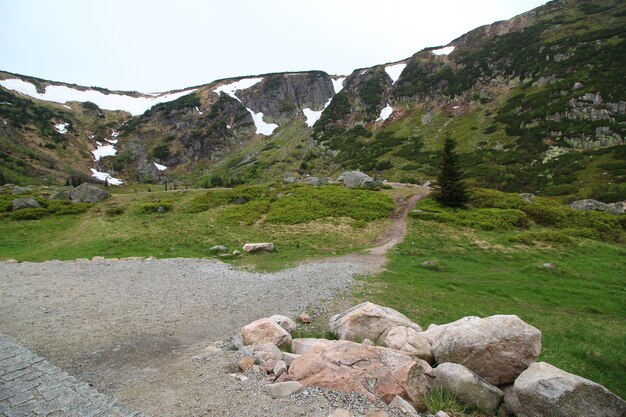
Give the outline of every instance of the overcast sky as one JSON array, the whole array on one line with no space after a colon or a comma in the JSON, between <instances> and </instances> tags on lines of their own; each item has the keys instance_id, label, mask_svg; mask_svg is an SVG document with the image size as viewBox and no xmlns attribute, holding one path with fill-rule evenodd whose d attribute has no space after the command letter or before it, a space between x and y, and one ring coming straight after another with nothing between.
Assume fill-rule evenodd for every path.
<instances>
[{"instance_id":1,"label":"overcast sky","mask_svg":"<svg viewBox=\"0 0 626 417\"><path fill-rule=\"evenodd\" d=\"M135 90L145 92L163 91L207 83L215 79L260 73L317 69L333 74L348 74L354 69L403 59L425 47L443 45L478 26L509 18L543 4L544 0L211 0L0 0L0 69L46 79L119 90Z\"/></svg>"}]
</instances>

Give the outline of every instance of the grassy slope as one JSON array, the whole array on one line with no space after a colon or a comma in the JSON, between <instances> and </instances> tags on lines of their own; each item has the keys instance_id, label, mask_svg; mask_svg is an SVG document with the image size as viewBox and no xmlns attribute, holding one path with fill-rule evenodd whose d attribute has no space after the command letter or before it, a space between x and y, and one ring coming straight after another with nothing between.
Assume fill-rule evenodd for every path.
<instances>
[{"instance_id":1,"label":"grassy slope","mask_svg":"<svg viewBox=\"0 0 626 417\"><path fill-rule=\"evenodd\" d=\"M626 397L626 361L623 353L626 345L626 280L626 251L622 245L576 238L569 243L540 243L529 247L513 243L509 239L529 232L520 230L498 231L485 231L415 218L410 220L406 240L391 252L388 270L380 276L367 279L369 292L357 296L398 309L424 326L449 322L468 315L485 316L497 314L516 314L543 332L542 360L605 385L619 396ZM421 267L422 261L439 260L439 266L432 268ZM555 263L556 269L543 268L545 262ZM529 231L547 231L533 225Z\"/></svg>"}]
</instances>

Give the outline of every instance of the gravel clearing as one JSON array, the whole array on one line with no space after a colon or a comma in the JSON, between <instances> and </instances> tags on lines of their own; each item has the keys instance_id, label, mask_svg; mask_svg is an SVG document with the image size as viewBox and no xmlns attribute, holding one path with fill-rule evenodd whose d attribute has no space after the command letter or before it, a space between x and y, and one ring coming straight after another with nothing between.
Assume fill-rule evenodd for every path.
<instances>
[{"instance_id":1,"label":"gravel clearing","mask_svg":"<svg viewBox=\"0 0 626 417\"><path fill-rule=\"evenodd\" d=\"M40 263L0 264L0 331L80 379L136 409L153 416L327 416L335 407L348 407L357 416L385 406L371 404L358 396L311 388L287 398L273 400L261 387L268 382L263 375L250 375L243 381L235 376L239 352L204 350L209 346L220 346L242 326L258 318L280 313L294 318L308 308L315 311L324 310L324 303L354 284L354 275L367 273L370 267L355 256L334 260L304 264L295 268L275 273L245 272L213 260L185 259L109 261L53 261Z\"/></svg>"}]
</instances>

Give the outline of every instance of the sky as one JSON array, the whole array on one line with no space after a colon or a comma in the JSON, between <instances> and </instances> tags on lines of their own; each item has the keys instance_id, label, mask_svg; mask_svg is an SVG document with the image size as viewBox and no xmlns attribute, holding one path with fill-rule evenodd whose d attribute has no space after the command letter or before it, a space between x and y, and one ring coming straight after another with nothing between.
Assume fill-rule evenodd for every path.
<instances>
[{"instance_id":1,"label":"sky","mask_svg":"<svg viewBox=\"0 0 626 417\"><path fill-rule=\"evenodd\" d=\"M543 0L218 0L0 0L0 70L23 74L51 80L125 91L158 92L204 84L222 78L286 71L323 70L330 74L347 75L355 69L404 59L425 47L444 45L478 26L509 18L543 4Z\"/></svg>"}]
</instances>

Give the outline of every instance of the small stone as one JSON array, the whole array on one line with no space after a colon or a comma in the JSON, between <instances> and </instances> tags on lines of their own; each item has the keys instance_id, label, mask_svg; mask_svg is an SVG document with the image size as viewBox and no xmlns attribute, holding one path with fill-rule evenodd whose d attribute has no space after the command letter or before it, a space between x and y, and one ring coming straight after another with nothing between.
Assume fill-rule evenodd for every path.
<instances>
[{"instance_id":1,"label":"small stone","mask_svg":"<svg viewBox=\"0 0 626 417\"><path fill-rule=\"evenodd\" d=\"M209 252L216 253L220 253L227 252L228 250L228 248L226 246L222 245L215 245L209 249Z\"/></svg>"},{"instance_id":2,"label":"small stone","mask_svg":"<svg viewBox=\"0 0 626 417\"><path fill-rule=\"evenodd\" d=\"M215 346L209 346L204 349L205 353L210 354L214 354L218 353L222 351L221 349Z\"/></svg>"},{"instance_id":3,"label":"small stone","mask_svg":"<svg viewBox=\"0 0 626 417\"><path fill-rule=\"evenodd\" d=\"M278 360L273 368L273 374L277 377L278 377L287 371L287 367L286 363L282 360Z\"/></svg>"},{"instance_id":4,"label":"small stone","mask_svg":"<svg viewBox=\"0 0 626 417\"><path fill-rule=\"evenodd\" d=\"M298 315L297 321L303 324L307 324L311 323L311 319L309 315L306 313L302 313L299 317Z\"/></svg>"},{"instance_id":5,"label":"small stone","mask_svg":"<svg viewBox=\"0 0 626 417\"><path fill-rule=\"evenodd\" d=\"M238 250L234 250L232 253L233 256L237 256L241 254L242 253Z\"/></svg>"},{"instance_id":6,"label":"small stone","mask_svg":"<svg viewBox=\"0 0 626 417\"><path fill-rule=\"evenodd\" d=\"M545 269L549 269L551 270L556 269L556 265L553 263L547 262L542 265L542 267Z\"/></svg>"},{"instance_id":7,"label":"small stone","mask_svg":"<svg viewBox=\"0 0 626 417\"><path fill-rule=\"evenodd\" d=\"M269 320L274 322L280 326L288 332L291 333L296 330L296 324L290 318L283 315L274 315L269 317Z\"/></svg>"},{"instance_id":8,"label":"small stone","mask_svg":"<svg viewBox=\"0 0 626 417\"><path fill-rule=\"evenodd\" d=\"M162 206L160 206L157 208L157 212L162 213L166 212L166 208Z\"/></svg>"},{"instance_id":9,"label":"small stone","mask_svg":"<svg viewBox=\"0 0 626 417\"><path fill-rule=\"evenodd\" d=\"M249 370L254 364L254 360L251 356L246 356L239 361L238 366L241 371L245 372Z\"/></svg>"},{"instance_id":10,"label":"small stone","mask_svg":"<svg viewBox=\"0 0 626 417\"><path fill-rule=\"evenodd\" d=\"M288 396L299 391L303 389L303 385L296 381L289 381L287 382L282 382L271 384L265 386L266 392L271 396L275 398L279 398Z\"/></svg>"},{"instance_id":11,"label":"small stone","mask_svg":"<svg viewBox=\"0 0 626 417\"><path fill-rule=\"evenodd\" d=\"M393 400L389 403L390 408L395 408L405 413L412 415L417 415L417 412L413 406L408 402L401 397L396 395Z\"/></svg>"},{"instance_id":12,"label":"small stone","mask_svg":"<svg viewBox=\"0 0 626 417\"><path fill-rule=\"evenodd\" d=\"M303 355L293 353L285 352L283 352L282 355L282 361L284 361L287 367L291 366L291 363L296 359L302 356Z\"/></svg>"}]
</instances>

